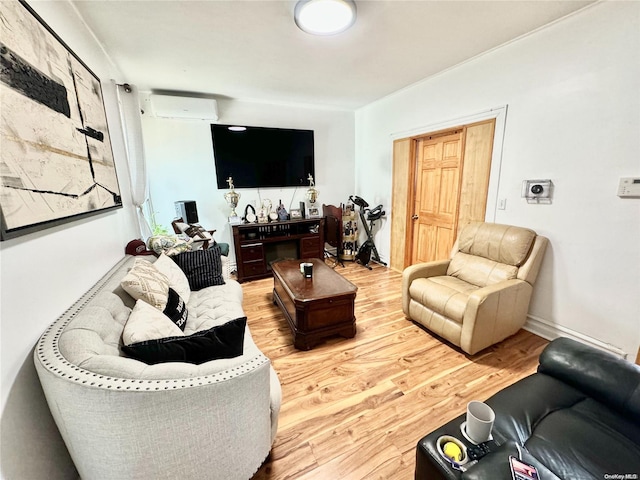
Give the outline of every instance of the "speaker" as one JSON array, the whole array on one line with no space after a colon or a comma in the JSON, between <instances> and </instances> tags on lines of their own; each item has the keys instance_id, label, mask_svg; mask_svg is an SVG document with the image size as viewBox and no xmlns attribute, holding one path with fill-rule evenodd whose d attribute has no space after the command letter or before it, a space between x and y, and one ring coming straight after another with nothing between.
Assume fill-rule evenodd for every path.
<instances>
[{"instance_id":1,"label":"speaker","mask_svg":"<svg viewBox=\"0 0 640 480\"><path fill-rule=\"evenodd\" d=\"M176 215L182 218L185 223L193 224L198 222L198 215L197 211L196 202L191 200L185 201L175 201Z\"/></svg>"}]
</instances>

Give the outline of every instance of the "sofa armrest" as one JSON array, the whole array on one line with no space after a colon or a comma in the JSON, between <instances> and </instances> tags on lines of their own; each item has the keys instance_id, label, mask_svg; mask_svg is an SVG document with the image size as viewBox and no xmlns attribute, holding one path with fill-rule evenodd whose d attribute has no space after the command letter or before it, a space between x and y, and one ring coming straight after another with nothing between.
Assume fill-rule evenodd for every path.
<instances>
[{"instance_id":1,"label":"sofa armrest","mask_svg":"<svg viewBox=\"0 0 640 480\"><path fill-rule=\"evenodd\" d=\"M552 376L574 387L613 409L636 418L640 418L640 367L612 354L578 342L568 338L558 338L551 342L545 349L540 356L539 372Z\"/></svg>"},{"instance_id":2,"label":"sofa armrest","mask_svg":"<svg viewBox=\"0 0 640 480\"><path fill-rule=\"evenodd\" d=\"M403 312L409 317L409 305L410 299L409 292L409 288L411 284L415 279L446 275L450 260L443 260L441 261L437 261L415 264L404 269L402 275L402 294Z\"/></svg>"},{"instance_id":3,"label":"sofa armrest","mask_svg":"<svg viewBox=\"0 0 640 480\"><path fill-rule=\"evenodd\" d=\"M271 442L274 442L277 432L279 414L282 403L282 389L277 374L271 365L270 370L270 400L271 422Z\"/></svg>"},{"instance_id":4,"label":"sofa armrest","mask_svg":"<svg viewBox=\"0 0 640 480\"><path fill-rule=\"evenodd\" d=\"M59 366L64 364L63 357L52 354L47 357L37 347L34 354L36 369L52 414L81 478L107 480L131 480L168 478L226 480L230 478L251 478L270 452L274 434L273 426L280 400L280 393L275 384L269 360L261 354L237 367L211 375L170 380L134 380L95 375L70 365L66 374Z\"/></svg>"},{"instance_id":5,"label":"sofa armrest","mask_svg":"<svg viewBox=\"0 0 640 480\"><path fill-rule=\"evenodd\" d=\"M471 355L515 333L524 325L532 292L532 286L527 282L516 279L506 281L484 287L473 292L469 297L463 319L460 346L463 350Z\"/></svg>"}]
</instances>

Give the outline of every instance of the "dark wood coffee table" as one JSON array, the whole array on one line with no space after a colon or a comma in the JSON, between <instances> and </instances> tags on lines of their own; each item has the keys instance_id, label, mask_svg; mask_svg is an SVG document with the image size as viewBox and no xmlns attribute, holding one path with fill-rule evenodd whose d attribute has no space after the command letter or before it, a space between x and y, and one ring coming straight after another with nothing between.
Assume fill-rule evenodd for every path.
<instances>
[{"instance_id":1,"label":"dark wood coffee table","mask_svg":"<svg viewBox=\"0 0 640 480\"><path fill-rule=\"evenodd\" d=\"M357 287L325 264L322 259L284 260L272 264L274 281L273 300L283 311L293 335L295 348L308 350L325 338L334 335L340 335L347 338L353 338L356 332L354 305ZM313 262L313 277L309 279L305 278L300 271L300 262Z\"/></svg>"}]
</instances>

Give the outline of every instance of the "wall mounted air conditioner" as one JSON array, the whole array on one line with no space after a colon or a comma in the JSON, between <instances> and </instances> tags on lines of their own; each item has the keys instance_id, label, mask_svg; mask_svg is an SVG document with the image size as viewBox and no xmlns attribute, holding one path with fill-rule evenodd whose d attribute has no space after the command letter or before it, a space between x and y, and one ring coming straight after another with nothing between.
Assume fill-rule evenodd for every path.
<instances>
[{"instance_id":1,"label":"wall mounted air conditioner","mask_svg":"<svg viewBox=\"0 0 640 480\"><path fill-rule=\"evenodd\" d=\"M216 99L186 97L169 95L151 94L150 98L154 116L162 118L189 119L197 119L213 121L218 120L218 111Z\"/></svg>"}]
</instances>

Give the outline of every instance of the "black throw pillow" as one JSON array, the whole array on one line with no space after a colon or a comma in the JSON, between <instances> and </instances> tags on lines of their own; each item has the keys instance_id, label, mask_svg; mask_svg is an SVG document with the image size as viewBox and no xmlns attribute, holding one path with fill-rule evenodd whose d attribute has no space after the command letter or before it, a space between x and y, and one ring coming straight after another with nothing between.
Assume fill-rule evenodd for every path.
<instances>
[{"instance_id":1,"label":"black throw pillow","mask_svg":"<svg viewBox=\"0 0 640 480\"><path fill-rule=\"evenodd\" d=\"M184 252L171 257L182 270L185 274L188 280L191 291L196 291L210 286L219 285L224 285L225 283L222 273L221 251L220 247L217 243L209 249Z\"/></svg>"},{"instance_id":2,"label":"black throw pillow","mask_svg":"<svg viewBox=\"0 0 640 480\"><path fill-rule=\"evenodd\" d=\"M167 304L163 312L167 316L184 332L188 316L188 312L186 304L176 291L169 287Z\"/></svg>"},{"instance_id":3,"label":"black throw pillow","mask_svg":"<svg viewBox=\"0 0 640 480\"><path fill-rule=\"evenodd\" d=\"M242 355L246 322L246 317L242 317L210 329L182 337L169 337L161 339L145 341L122 347L124 352L129 356L150 365L167 362L182 362L198 364L217 359L232 358Z\"/></svg>"}]
</instances>

